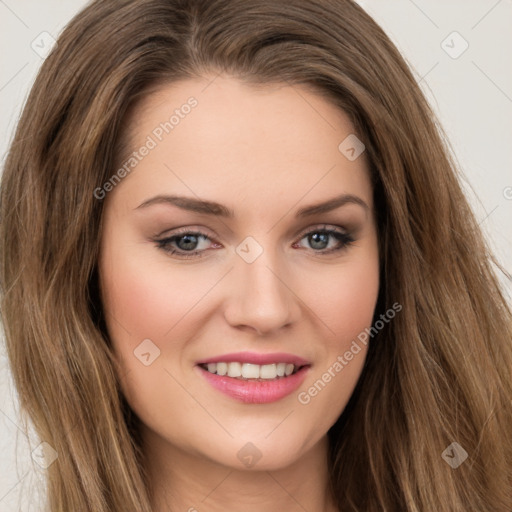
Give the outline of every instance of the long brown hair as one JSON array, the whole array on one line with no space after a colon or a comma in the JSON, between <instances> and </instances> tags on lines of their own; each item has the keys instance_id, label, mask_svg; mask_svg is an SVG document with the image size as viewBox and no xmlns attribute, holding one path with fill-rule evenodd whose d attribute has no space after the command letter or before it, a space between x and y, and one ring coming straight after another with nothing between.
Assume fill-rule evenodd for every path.
<instances>
[{"instance_id":1,"label":"long brown hair","mask_svg":"<svg viewBox=\"0 0 512 512\"><path fill-rule=\"evenodd\" d=\"M409 68L383 30L352 0L109 0L96 0L71 21L43 65L26 104L5 164L0 193L1 309L9 357L23 409L31 419L39 436L58 452L58 460L48 468L48 508L52 511L151 511L149 495L136 423L122 396L99 300L97 266L103 204L93 193L114 175L127 111L153 85L221 72L249 83L285 83L310 87L347 113L364 142L372 176L378 219L382 274L376 319L397 301L404 309L371 340L365 367L351 400L329 433L331 485L341 511L436 512L470 511L509 512L512 508L512 315L498 284L492 258L458 182L456 166L443 142L443 135ZM469 454L467 460L455 469L441 455L455 441Z\"/></svg>"}]
</instances>

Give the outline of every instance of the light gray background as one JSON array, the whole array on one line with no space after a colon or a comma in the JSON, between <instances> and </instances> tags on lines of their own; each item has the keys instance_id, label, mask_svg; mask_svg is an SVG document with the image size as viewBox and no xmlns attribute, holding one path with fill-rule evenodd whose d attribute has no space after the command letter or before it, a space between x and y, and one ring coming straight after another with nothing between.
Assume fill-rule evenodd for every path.
<instances>
[{"instance_id":1,"label":"light gray background","mask_svg":"<svg viewBox=\"0 0 512 512\"><path fill-rule=\"evenodd\" d=\"M479 220L497 256L508 272L512 272L512 67L510 63L512 44L512 0L360 0L361 4L387 32L415 71L417 78L445 128L465 178L465 188ZM40 54L49 37L40 33L46 32L57 38L63 27L87 2L79 0L0 0L0 153L3 165L5 154L22 106L39 67L43 60L31 47L39 45ZM31 434L28 438L23 431L8 370L4 346L0 343L0 512L39 510L36 483L41 482L45 470L32 460L31 452L40 442ZM464 41L449 35L456 30L470 46L457 58L452 58L445 49L453 54L463 48ZM510 285L503 279L504 287L510 299Z\"/></svg>"}]
</instances>

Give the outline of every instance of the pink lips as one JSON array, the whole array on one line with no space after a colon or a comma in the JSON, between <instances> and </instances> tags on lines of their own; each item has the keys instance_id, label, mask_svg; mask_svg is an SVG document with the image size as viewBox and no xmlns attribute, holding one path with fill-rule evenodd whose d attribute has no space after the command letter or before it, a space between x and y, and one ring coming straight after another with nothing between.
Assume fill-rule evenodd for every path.
<instances>
[{"instance_id":1,"label":"pink lips","mask_svg":"<svg viewBox=\"0 0 512 512\"><path fill-rule=\"evenodd\" d=\"M261 404L275 402L287 396L296 390L303 382L310 368L310 363L304 359L292 354L280 353L262 354L247 352L243 352L223 355L199 361L196 368L212 387L241 402L249 404ZM258 364L288 363L303 367L291 375L270 380L241 379L213 374L198 365L218 362L234 362Z\"/></svg>"}]
</instances>

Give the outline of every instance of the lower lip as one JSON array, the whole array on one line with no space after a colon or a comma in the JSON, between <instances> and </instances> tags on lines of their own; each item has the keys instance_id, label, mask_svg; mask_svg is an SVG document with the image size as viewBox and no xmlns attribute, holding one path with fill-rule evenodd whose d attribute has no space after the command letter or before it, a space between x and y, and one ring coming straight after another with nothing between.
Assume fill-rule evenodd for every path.
<instances>
[{"instance_id":1,"label":"lower lip","mask_svg":"<svg viewBox=\"0 0 512 512\"><path fill-rule=\"evenodd\" d=\"M220 376L209 372L199 366L196 366L205 378L214 388L231 397L243 403L256 404L261 404L275 402L293 393L303 383L310 366L304 366L295 373L289 376L266 381L250 380L243 380L226 376Z\"/></svg>"}]
</instances>

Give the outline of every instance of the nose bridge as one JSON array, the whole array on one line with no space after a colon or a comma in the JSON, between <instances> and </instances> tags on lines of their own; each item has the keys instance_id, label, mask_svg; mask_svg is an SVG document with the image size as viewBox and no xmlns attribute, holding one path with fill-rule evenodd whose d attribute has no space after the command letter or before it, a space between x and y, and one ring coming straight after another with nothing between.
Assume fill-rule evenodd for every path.
<instances>
[{"instance_id":1,"label":"nose bridge","mask_svg":"<svg viewBox=\"0 0 512 512\"><path fill-rule=\"evenodd\" d=\"M287 278L287 273L283 271L284 265L274 247L266 246L251 237L247 237L236 249L235 268L232 274L233 289L226 315L227 320L234 326L241 325L252 327L260 332L265 332L277 329L293 321L298 311L295 297L286 284Z\"/></svg>"}]
</instances>

